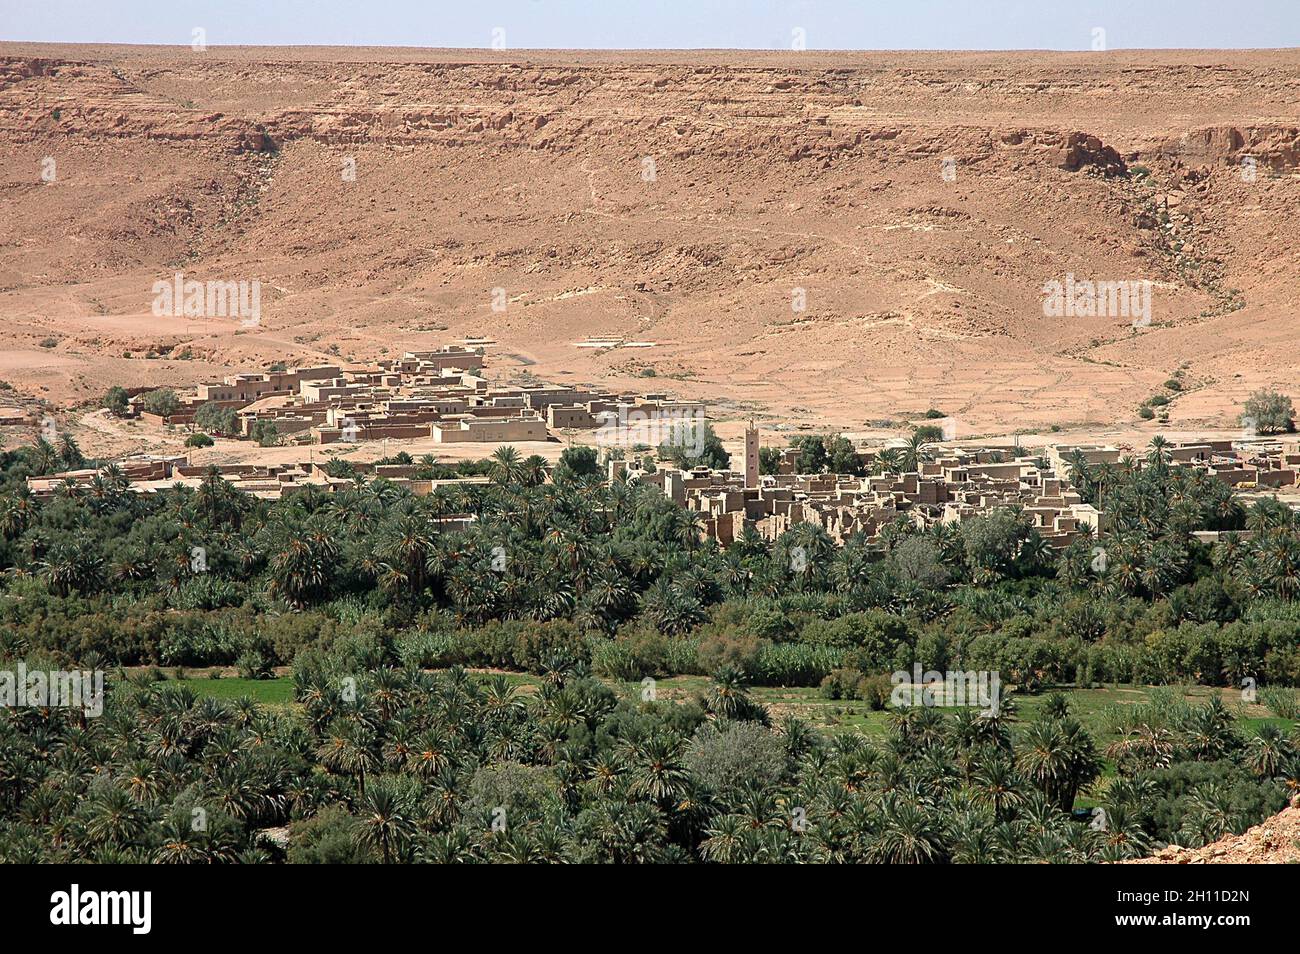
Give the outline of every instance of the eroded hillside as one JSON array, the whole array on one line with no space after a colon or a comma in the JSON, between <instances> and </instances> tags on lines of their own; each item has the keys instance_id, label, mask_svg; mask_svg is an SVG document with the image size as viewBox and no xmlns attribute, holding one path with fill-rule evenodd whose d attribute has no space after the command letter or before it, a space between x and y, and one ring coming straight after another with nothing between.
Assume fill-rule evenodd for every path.
<instances>
[{"instance_id":1,"label":"eroded hillside","mask_svg":"<svg viewBox=\"0 0 1300 954\"><path fill-rule=\"evenodd\" d=\"M516 366L543 377L630 385L653 369L657 385L777 419L851 426L935 406L976 430L1056 425L1098 428L1136 424L1135 406L1182 364L1196 386L1172 405L1171 426L1225 426L1246 390L1295 380L1296 188L1300 180L1300 54L1294 52L1065 54L517 54L403 50L164 49L0 44L0 204L8 227L0 244L0 306L7 321L0 376L25 393L68 405L119 383L184 382L269 361L356 357L468 336L493 336L496 368ZM261 324L154 317L151 287L179 271L199 280L259 280L264 290ZM1045 318L1042 285L1065 277L1155 282L1149 328L1122 317ZM600 349L574 347L590 335L616 335L655 347Z\"/></svg>"}]
</instances>

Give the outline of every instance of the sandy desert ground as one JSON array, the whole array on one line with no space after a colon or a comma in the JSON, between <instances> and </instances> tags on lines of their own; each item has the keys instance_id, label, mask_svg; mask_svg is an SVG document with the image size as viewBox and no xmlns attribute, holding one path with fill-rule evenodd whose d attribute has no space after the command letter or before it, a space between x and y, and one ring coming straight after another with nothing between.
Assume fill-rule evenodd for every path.
<instances>
[{"instance_id":1,"label":"sandy desert ground","mask_svg":"<svg viewBox=\"0 0 1300 954\"><path fill-rule=\"evenodd\" d=\"M858 432L936 408L958 421L958 437L1024 431L1140 441L1158 428L1137 418L1137 405L1180 367L1190 387L1173 401L1165 434L1235 433L1238 404L1256 386L1295 387L1299 264L1300 51L959 54L946 53L518 52L334 48L164 48L0 43L0 378L13 388L0 403L47 403L93 454L166 443L162 434L125 432L84 409L112 385L187 384L276 362L364 361L473 336L489 336L492 374L674 393L709 401L728 438L750 416L768 429L801 425ZM180 272L196 280L261 282L261 323L153 316L153 283ZM1043 284L1067 277L1153 283L1151 324L1135 328L1129 317L1044 317ZM653 346L578 348L590 335ZM210 452L232 460L252 449L237 444Z\"/></svg>"}]
</instances>

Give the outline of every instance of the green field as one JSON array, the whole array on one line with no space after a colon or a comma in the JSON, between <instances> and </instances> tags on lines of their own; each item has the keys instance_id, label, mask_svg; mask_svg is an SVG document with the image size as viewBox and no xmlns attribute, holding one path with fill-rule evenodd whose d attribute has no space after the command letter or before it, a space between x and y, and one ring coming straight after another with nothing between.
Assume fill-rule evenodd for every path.
<instances>
[{"instance_id":1,"label":"green field","mask_svg":"<svg viewBox=\"0 0 1300 954\"><path fill-rule=\"evenodd\" d=\"M236 700L247 696L259 703L276 706L294 705L294 685L291 677L265 679L227 678L215 679L199 676L184 680L198 695L225 700Z\"/></svg>"},{"instance_id":2,"label":"green field","mask_svg":"<svg viewBox=\"0 0 1300 954\"><path fill-rule=\"evenodd\" d=\"M826 699L816 687L754 687L750 692L754 700L768 707L776 723L791 714L826 732L859 731L876 738L885 735L889 712L871 709L865 702ZM1117 736L1108 727L1107 712L1114 707L1149 702L1151 697L1150 687L1113 685L1097 688L1063 687L1074 713L1102 747ZM293 679L287 676L261 680L232 677L214 679L192 674L185 682L202 696L231 700L247 696L262 704L293 705ZM1273 717L1263 705L1242 705L1236 690L1196 686L1182 688L1183 697L1192 703L1204 703L1217 694L1238 717L1241 731L1251 734L1266 723L1289 729L1287 721ZM655 693L659 700L683 702L707 688L710 680L703 676L679 676L655 680ZM1013 723L1036 720L1050 693L1044 692L1033 695L1015 695ZM536 675L517 673L499 673L526 694L533 693L543 680ZM625 698L634 699L642 694L642 684L635 682L610 683Z\"/></svg>"}]
</instances>

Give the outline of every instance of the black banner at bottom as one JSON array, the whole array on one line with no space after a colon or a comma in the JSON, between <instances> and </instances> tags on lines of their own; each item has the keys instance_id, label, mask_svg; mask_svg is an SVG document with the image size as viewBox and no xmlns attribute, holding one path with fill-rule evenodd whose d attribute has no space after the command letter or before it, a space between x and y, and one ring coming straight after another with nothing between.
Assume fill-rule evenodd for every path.
<instances>
[{"instance_id":1,"label":"black banner at bottom","mask_svg":"<svg viewBox=\"0 0 1300 954\"><path fill-rule=\"evenodd\" d=\"M642 929L650 917L661 926L674 906L691 913L692 930L698 930L702 902L715 910L718 925L749 927L734 912L748 906L736 892L760 892L769 899L753 926L766 933L783 913L806 927L809 911L844 910L913 926L941 918L950 925L1014 924L1018 930L1039 928L1080 937L1139 932L1199 932L1224 940L1259 927L1279 928L1294 918L1295 885L1275 866L1105 866L873 867L816 870L692 867L691 872L622 869L602 871L594 884L591 872L568 866L537 880L541 872L497 867L467 867L454 871L436 867L1 867L0 898L19 936L45 932L85 941L93 935L133 944L238 930L258 939L374 940L375 925L436 918L442 929L462 917L467 925L515 923L535 911L554 915L557 908L580 910L586 927Z\"/></svg>"}]
</instances>

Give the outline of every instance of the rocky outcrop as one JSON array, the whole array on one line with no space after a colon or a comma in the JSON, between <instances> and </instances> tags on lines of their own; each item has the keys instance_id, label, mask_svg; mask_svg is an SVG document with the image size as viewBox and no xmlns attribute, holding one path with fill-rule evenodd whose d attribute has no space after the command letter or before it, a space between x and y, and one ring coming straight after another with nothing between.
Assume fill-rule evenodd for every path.
<instances>
[{"instance_id":1,"label":"rocky outcrop","mask_svg":"<svg viewBox=\"0 0 1300 954\"><path fill-rule=\"evenodd\" d=\"M1151 857L1130 862L1136 864L1271 864L1300 863L1300 798L1294 800L1291 807L1240 835L1227 837L1202 848L1192 849L1171 845L1159 850Z\"/></svg>"},{"instance_id":2,"label":"rocky outcrop","mask_svg":"<svg viewBox=\"0 0 1300 954\"><path fill-rule=\"evenodd\" d=\"M1097 137L1080 132L1075 132L1070 134L1055 159L1057 167L1069 171L1077 171L1087 167L1096 169L1106 176L1122 175L1127 171L1124 160L1114 148L1106 145Z\"/></svg>"},{"instance_id":3,"label":"rocky outcrop","mask_svg":"<svg viewBox=\"0 0 1300 954\"><path fill-rule=\"evenodd\" d=\"M1179 160L1188 165L1237 165L1246 157L1252 157L1260 167L1278 170L1293 169L1300 165L1300 127L1282 124L1270 125L1234 126L1212 126L1193 129L1178 137L1165 140L1154 150L1163 156Z\"/></svg>"}]
</instances>

